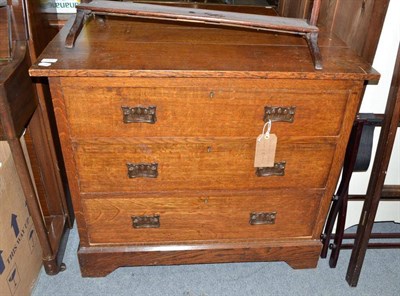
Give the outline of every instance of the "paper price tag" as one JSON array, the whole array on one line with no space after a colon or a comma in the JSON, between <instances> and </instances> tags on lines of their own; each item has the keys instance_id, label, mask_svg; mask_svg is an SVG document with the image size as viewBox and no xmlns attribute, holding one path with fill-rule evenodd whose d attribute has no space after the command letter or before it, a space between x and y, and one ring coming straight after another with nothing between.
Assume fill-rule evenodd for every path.
<instances>
[{"instance_id":1,"label":"paper price tag","mask_svg":"<svg viewBox=\"0 0 400 296\"><path fill-rule=\"evenodd\" d=\"M274 167L276 149L277 143L277 136L274 134L264 135L266 134L262 134L257 137L256 143L256 147L254 163L254 167Z\"/></svg>"}]
</instances>

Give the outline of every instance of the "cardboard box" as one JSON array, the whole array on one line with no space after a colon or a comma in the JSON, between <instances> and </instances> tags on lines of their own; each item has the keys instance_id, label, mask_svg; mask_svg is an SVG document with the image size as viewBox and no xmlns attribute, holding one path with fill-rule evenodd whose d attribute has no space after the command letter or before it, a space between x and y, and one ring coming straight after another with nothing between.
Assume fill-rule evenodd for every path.
<instances>
[{"instance_id":1,"label":"cardboard box","mask_svg":"<svg viewBox=\"0 0 400 296\"><path fill-rule=\"evenodd\" d=\"M30 295L31 291L34 286L42 264L41 255L41 249L33 223L26 204L25 199L15 167L9 146L7 142L3 141L0 144L0 295Z\"/></svg>"}]
</instances>

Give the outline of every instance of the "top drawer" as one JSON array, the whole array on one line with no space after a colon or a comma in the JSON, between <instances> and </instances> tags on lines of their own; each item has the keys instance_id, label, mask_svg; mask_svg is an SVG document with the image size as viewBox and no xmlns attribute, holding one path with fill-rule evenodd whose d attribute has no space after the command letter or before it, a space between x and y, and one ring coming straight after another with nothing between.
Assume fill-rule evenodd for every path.
<instances>
[{"instance_id":1,"label":"top drawer","mask_svg":"<svg viewBox=\"0 0 400 296\"><path fill-rule=\"evenodd\" d=\"M266 115L265 107L295 107L293 122L275 121L271 130L278 135L334 136L339 134L351 88L346 81L247 79L197 79L183 78L171 79L97 78L62 78L63 91L72 138L117 137L194 137L209 136L220 137L249 136L254 137L261 133ZM124 123L122 107L134 108L139 106L143 107L156 106L155 123ZM142 109L136 113L144 114L146 112ZM149 118L148 114L139 118Z\"/></svg>"}]
</instances>

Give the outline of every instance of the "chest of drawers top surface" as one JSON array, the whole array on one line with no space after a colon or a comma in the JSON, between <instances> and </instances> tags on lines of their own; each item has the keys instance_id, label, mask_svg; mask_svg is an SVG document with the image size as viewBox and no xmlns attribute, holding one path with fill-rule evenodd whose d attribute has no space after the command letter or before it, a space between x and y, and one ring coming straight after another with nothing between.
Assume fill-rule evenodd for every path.
<instances>
[{"instance_id":1,"label":"chest of drawers top surface","mask_svg":"<svg viewBox=\"0 0 400 296\"><path fill-rule=\"evenodd\" d=\"M156 76L179 77L220 77L307 78L359 79L363 80L378 79L378 73L368 64L364 62L342 42L333 36L324 35L322 30L319 39L324 68L320 71L315 71L305 39L299 36L211 26L109 17L104 21L91 19L85 24L73 48L65 48L65 39L73 20L71 19L40 56L38 62L44 58L57 59L57 62L48 67L39 66L36 62L31 69L31 76L121 76L152 77Z\"/></svg>"}]
</instances>

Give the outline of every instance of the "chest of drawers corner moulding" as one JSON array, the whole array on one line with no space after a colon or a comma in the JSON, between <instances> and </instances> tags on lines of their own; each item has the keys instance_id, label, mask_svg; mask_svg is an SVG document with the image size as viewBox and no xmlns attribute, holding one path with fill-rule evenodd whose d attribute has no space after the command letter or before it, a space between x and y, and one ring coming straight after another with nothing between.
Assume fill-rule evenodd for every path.
<instances>
[{"instance_id":1,"label":"chest of drawers corner moulding","mask_svg":"<svg viewBox=\"0 0 400 296\"><path fill-rule=\"evenodd\" d=\"M320 45L324 60L324 69L316 72L308 59L308 49L304 40L298 37L216 28L125 20L110 17L103 21L92 20L86 23L73 49L65 49L64 43L70 24L65 27L39 58L58 58L57 62L47 68L34 64L30 71L32 76L49 76L52 99L80 236L79 260L83 276L103 276L121 266L266 261L285 261L294 268L316 267L321 247L320 236L332 195L338 179L351 126L359 105L364 82L380 76L339 41L320 37ZM258 169L253 167L256 136L260 134L266 120L272 118L272 131L278 138L274 168Z\"/></svg>"}]
</instances>

